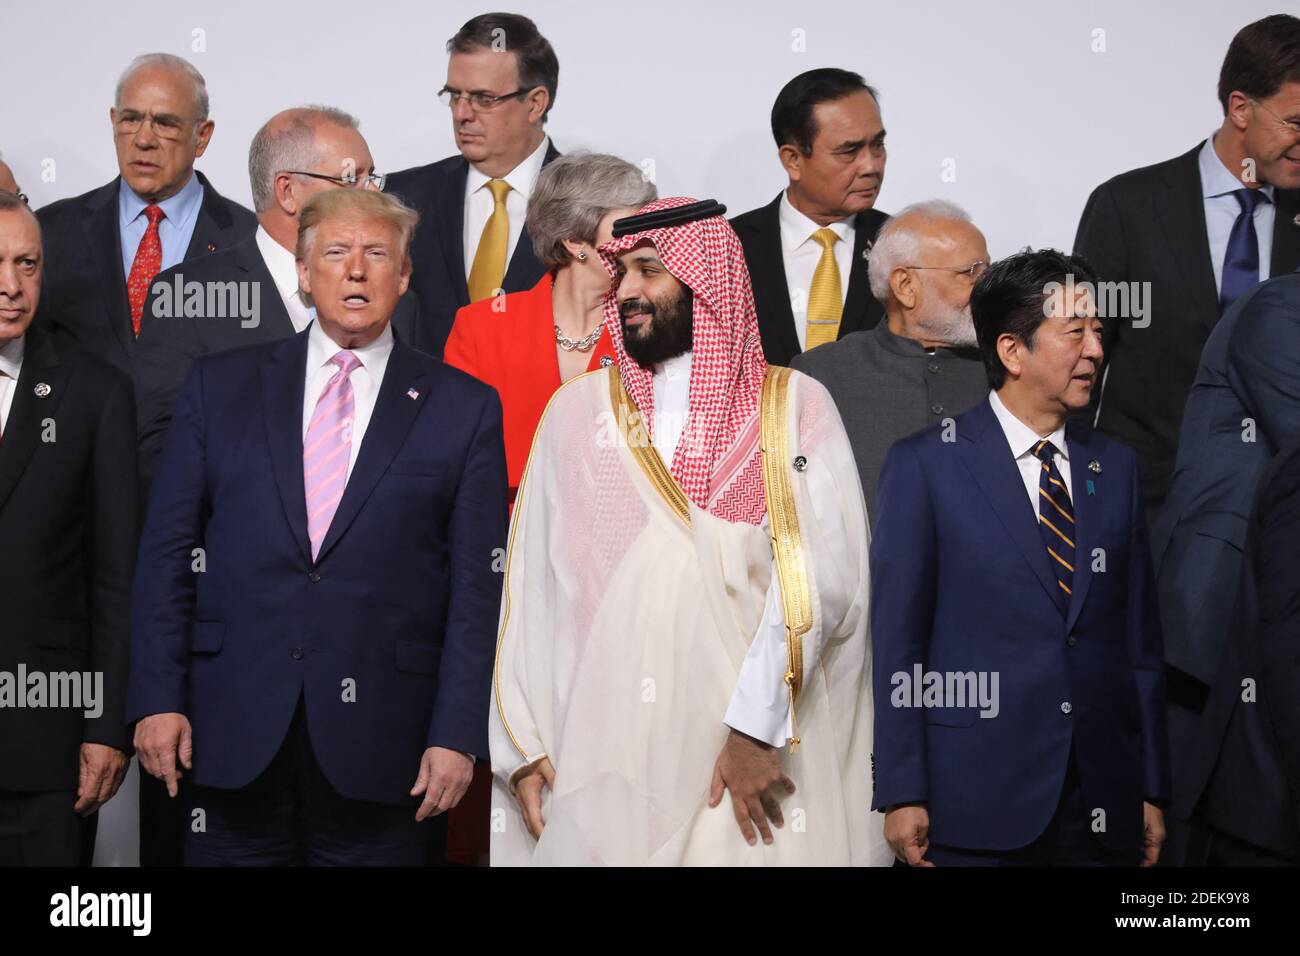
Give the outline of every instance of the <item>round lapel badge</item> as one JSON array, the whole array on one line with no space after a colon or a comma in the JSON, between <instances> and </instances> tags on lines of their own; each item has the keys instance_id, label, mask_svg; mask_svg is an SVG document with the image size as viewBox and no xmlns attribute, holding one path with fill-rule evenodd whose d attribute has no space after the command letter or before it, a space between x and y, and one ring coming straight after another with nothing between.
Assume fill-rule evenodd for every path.
<instances>
[{"instance_id":1,"label":"round lapel badge","mask_svg":"<svg viewBox=\"0 0 1300 956\"><path fill-rule=\"evenodd\" d=\"M52 390L51 386L46 383L40 382L34 388L34 394L39 398L46 398L51 394Z\"/></svg>"}]
</instances>

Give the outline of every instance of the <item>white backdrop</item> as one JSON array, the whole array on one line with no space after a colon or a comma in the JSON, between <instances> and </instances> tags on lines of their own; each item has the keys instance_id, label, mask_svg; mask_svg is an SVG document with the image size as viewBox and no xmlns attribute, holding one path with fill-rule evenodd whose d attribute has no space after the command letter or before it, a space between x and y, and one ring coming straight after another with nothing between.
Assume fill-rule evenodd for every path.
<instances>
[{"instance_id":1,"label":"white backdrop","mask_svg":"<svg viewBox=\"0 0 1300 956\"><path fill-rule=\"evenodd\" d=\"M858 71L880 91L890 153L879 208L889 212L921 199L943 196L967 207L998 257L1027 245L1069 248L1086 197L1094 186L1118 172L1181 154L1218 126L1222 115L1215 96L1219 67L1231 36L1245 24L1292 5L1262 0L1098 0L1078 3L1061 0L907 0L890 4L871 0L653 0L647 3L513 0L505 8L531 16L556 48L562 71L548 130L561 151L583 147L612 152L638 164L650 160L661 193L720 198L735 214L769 201L785 183L767 123L771 104L781 85L803 70L830 65ZM495 7L497 0L222 0L45 0L4 6L5 60L0 150L35 207L100 186L116 174L108 114L118 73L138 52L165 51L188 57L207 78L216 130L201 167L221 192L251 206L246 160L252 134L274 111L309 102L338 106L358 116L381 173L429 162L453 152L448 111L433 96L445 80L445 41L467 18ZM99 861L134 863L134 791L126 789L102 814Z\"/></svg>"}]
</instances>

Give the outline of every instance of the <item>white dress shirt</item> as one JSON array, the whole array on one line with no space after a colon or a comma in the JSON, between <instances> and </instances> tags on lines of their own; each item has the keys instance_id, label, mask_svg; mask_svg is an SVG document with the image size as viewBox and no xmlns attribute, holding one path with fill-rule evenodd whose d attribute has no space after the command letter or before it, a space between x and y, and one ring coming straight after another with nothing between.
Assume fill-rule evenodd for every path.
<instances>
[{"instance_id":1,"label":"white dress shirt","mask_svg":"<svg viewBox=\"0 0 1300 956\"><path fill-rule=\"evenodd\" d=\"M788 665L785 629L776 569L774 561L763 616L742 666L734 692L723 720L729 727L778 747L784 745L791 735L789 690L784 680ZM688 415L691 353L687 352L655 367L652 378L654 407L653 444L669 468Z\"/></svg>"},{"instance_id":2,"label":"white dress shirt","mask_svg":"<svg viewBox=\"0 0 1300 956\"><path fill-rule=\"evenodd\" d=\"M373 413L378 393L393 347L393 337L390 325L386 326L381 334L370 344L351 350L361 363L350 375L354 396L354 416L347 476L351 475L367 428ZM309 425L317 403L329 380L339 369L331 360L341 349L323 330L318 323L313 322L309 330L306 364L306 376L303 400L303 437L305 441Z\"/></svg>"},{"instance_id":3,"label":"white dress shirt","mask_svg":"<svg viewBox=\"0 0 1300 956\"><path fill-rule=\"evenodd\" d=\"M800 349L805 349L806 333L807 303L814 273L823 253L823 247L811 238L822 227L791 204L787 192L782 194L779 209L779 226L784 269ZM833 249L840 276L841 303L846 298L852 267L852 256L855 239L854 216L826 226L840 237Z\"/></svg>"},{"instance_id":4,"label":"white dress shirt","mask_svg":"<svg viewBox=\"0 0 1300 956\"><path fill-rule=\"evenodd\" d=\"M300 333L313 321L314 311L301 299L295 254L281 246L260 224L255 231L256 243L266 266L271 275L295 331Z\"/></svg>"},{"instance_id":5,"label":"white dress shirt","mask_svg":"<svg viewBox=\"0 0 1300 956\"><path fill-rule=\"evenodd\" d=\"M20 336L0 346L0 442L8 424L9 416L16 392L24 354L25 336Z\"/></svg>"},{"instance_id":6,"label":"white dress shirt","mask_svg":"<svg viewBox=\"0 0 1300 956\"><path fill-rule=\"evenodd\" d=\"M1241 170L1232 171L1225 166L1213 149L1214 133L1207 140L1199 153L1198 160L1203 193L1207 233L1216 287L1220 293L1224 262L1231 230L1242 209L1233 193L1245 186L1240 178ZM1253 216L1259 251L1260 281L1270 278L1270 263L1276 207L1275 191L1271 184L1260 187L1269 197L1270 201L1260 203L1254 211Z\"/></svg>"},{"instance_id":7,"label":"white dress shirt","mask_svg":"<svg viewBox=\"0 0 1300 956\"><path fill-rule=\"evenodd\" d=\"M536 150L502 178L511 188L506 197L506 205L509 227L506 261L507 270L524 226L528 200L544 161L550 142L546 136ZM487 184L491 178L471 164L467 176L464 215L464 257L466 276L470 273L482 232L495 207L495 202Z\"/></svg>"},{"instance_id":8,"label":"white dress shirt","mask_svg":"<svg viewBox=\"0 0 1300 956\"><path fill-rule=\"evenodd\" d=\"M1002 402L996 392L990 392L989 401L1006 438L1022 477L1036 517L1039 515L1041 462L1033 452L1034 447L1045 437L1055 446L1054 462L1061 475L1071 499L1073 499L1071 472L1063 425L1049 435L1041 436L1015 416Z\"/></svg>"}]
</instances>

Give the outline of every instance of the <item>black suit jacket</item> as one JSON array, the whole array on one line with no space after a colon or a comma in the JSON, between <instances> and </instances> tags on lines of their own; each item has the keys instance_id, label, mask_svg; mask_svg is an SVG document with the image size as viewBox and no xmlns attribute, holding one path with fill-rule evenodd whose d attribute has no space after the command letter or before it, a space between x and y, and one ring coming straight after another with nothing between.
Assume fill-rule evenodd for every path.
<instances>
[{"instance_id":1,"label":"black suit jacket","mask_svg":"<svg viewBox=\"0 0 1300 956\"><path fill-rule=\"evenodd\" d=\"M768 364L786 366L794 356L801 353L784 266L779 221L781 193L769 204L736 217L730 221L742 244L753 288L761 339ZM890 216L872 208L858 214L854 220L855 237L851 269L838 337L842 338L850 333L874 328L884 316L883 306L872 296L869 286L867 256L880 228Z\"/></svg>"},{"instance_id":2,"label":"black suit jacket","mask_svg":"<svg viewBox=\"0 0 1300 956\"><path fill-rule=\"evenodd\" d=\"M396 194L420 214L412 246L414 269L411 285L420 303L423 324L431 336L432 354L440 357L458 310L469 303L467 283L468 267L464 260L464 205L469 162L457 155L432 164L398 172L387 176L386 191ZM504 275L503 287L506 294L531 289L541 278L545 270L533 251L531 240L525 226ZM543 167L561 155L552 142L548 145Z\"/></svg>"},{"instance_id":3,"label":"black suit jacket","mask_svg":"<svg viewBox=\"0 0 1300 956\"><path fill-rule=\"evenodd\" d=\"M1183 411L1197 371L1202 349L1220 314L1206 224L1198 158L1203 143L1180 157L1119 175L1098 187L1091 195L1080 220L1073 251L1089 260L1103 281L1150 282L1149 325L1140 329L1124 318L1104 321L1105 377L1103 388L1094 393L1097 429L1130 445L1137 454L1149 514L1163 503L1173 471ZM1300 191L1277 190L1270 274L1276 277L1300 267L1300 229L1293 220L1300 212Z\"/></svg>"},{"instance_id":4,"label":"black suit jacket","mask_svg":"<svg viewBox=\"0 0 1300 956\"><path fill-rule=\"evenodd\" d=\"M160 273L154 280L145 303L135 357L141 484L146 495L172 416L174 404L194 359L201 355L245 345L287 338L296 332L253 235L226 249L185 262ZM257 316L247 319L234 316L159 315L167 310L157 295L166 287L174 291L177 278L184 283L252 283L257 292ZM399 302L391 321L396 337L421 351L433 353L432 338L423 327L418 302L410 290Z\"/></svg>"},{"instance_id":5,"label":"black suit jacket","mask_svg":"<svg viewBox=\"0 0 1300 956\"><path fill-rule=\"evenodd\" d=\"M118 214L119 177L108 184L77 197L57 201L36 212L42 226L45 257L43 296L35 322L130 373L136 348L126 291ZM254 232L258 221L250 210L219 195L202 173L194 172L203 187L203 199L184 260L225 248Z\"/></svg>"},{"instance_id":6,"label":"black suit jacket","mask_svg":"<svg viewBox=\"0 0 1300 956\"><path fill-rule=\"evenodd\" d=\"M81 707L0 708L0 790L76 790L82 742L102 743L132 753L124 719L128 639L128 610L137 535L135 432L133 396L129 378L107 364L31 327L9 417L0 442L0 603L4 622L0 629L0 670L16 675L21 663L29 673L88 672L103 674L99 717L87 717Z\"/></svg>"},{"instance_id":7,"label":"black suit jacket","mask_svg":"<svg viewBox=\"0 0 1300 956\"><path fill-rule=\"evenodd\" d=\"M1248 529L1233 632L1226 644L1186 780L1179 782L1180 804L1174 811L1183 818L1194 810L1197 820L1273 853L1300 863L1300 654L1300 581L1294 571L1300 556L1300 445L1281 452L1264 472Z\"/></svg>"}]
</instances>

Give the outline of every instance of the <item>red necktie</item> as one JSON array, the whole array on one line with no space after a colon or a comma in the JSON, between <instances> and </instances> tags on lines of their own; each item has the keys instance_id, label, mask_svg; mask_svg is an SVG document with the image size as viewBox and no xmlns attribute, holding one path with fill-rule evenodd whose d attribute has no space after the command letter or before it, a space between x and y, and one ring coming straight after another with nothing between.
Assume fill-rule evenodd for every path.
<instances>
[{"instance_id":1,"label":"red necktie","mask_svg":"<svg viewBox=\"0 0 1300 956\"><path fill-rule=\"evenodd\" d=\"M148 205L144 210L149 223L137 249L127 281L128 300L131 314L134 334L138 337L140 333L142 312L150 284L161 268L162 252L158 224L164 216L163 210L157 205Z\"/></svg>"}]
</instances>

